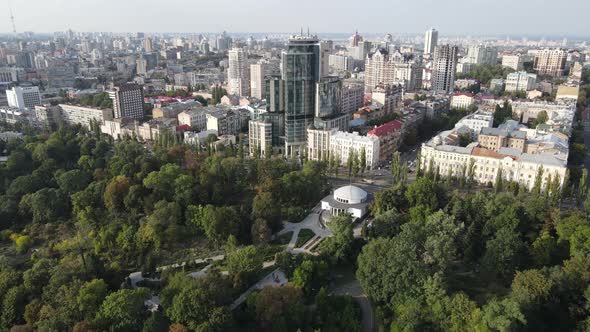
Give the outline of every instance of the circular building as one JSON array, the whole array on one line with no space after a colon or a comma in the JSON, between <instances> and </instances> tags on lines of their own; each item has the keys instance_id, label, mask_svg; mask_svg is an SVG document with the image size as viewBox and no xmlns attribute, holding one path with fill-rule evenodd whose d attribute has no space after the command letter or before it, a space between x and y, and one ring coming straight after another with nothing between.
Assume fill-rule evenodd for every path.
<instances>
[{"instance_id":1,"label":"circular building","mask_svg":"<svg viewBox=\"0 0 590 332\"><path fill-rule=\"evenodd\" d=\"M329 211L332 216L336 216L342 213L350 213L353 217L354 220L362 217L367 213L368 199L368 193L364 190L358 187L352 185L348 185L335 190L333 194L326 197L322 200L321 205L322 210Z\"/></svg>"}]
</instances>

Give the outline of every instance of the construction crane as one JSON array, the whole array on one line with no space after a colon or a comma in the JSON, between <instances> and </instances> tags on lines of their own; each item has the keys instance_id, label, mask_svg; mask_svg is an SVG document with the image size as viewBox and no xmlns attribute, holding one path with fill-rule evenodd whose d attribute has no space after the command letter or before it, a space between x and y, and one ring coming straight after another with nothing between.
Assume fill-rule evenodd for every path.
<instances>
[{"instance_id":1,"label":"construction crane","mask_svg":"<svg viewBox=\"0 0 590 332\"><path fill-rule=\"evenodd\" d=\"M16 34L16 30L15 21L12 9L11 2L12 1L8 0L8 3L10 16L11 24L12 22L13 33Z\"/></svg>"}]
</instances>

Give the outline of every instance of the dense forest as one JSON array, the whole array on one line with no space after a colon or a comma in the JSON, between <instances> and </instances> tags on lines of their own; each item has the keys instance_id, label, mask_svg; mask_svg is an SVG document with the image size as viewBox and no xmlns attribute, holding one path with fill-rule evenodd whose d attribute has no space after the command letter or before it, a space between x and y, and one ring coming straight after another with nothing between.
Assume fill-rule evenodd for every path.
<instances>
[{"instance_id":1,"label":"dense forest","mask_svg":"<svg viewBox=\"0 0 590 332\"><path fill-rule=\"evenodd\" d=\"M349 297L328 296L321 286L327 281L329 266L337 260L279 254L277 258L293 281L288 287L266 289L249 297L248 303L233 314L228 305L265 272L261 262L273 259L285 247L270 241L272 233L281 228L281 220L300 220L328 191L325 163L300 160L287 160L269 155L264 158L245 158L242 144L217 149L211 146L196 148L161 139L152 148L130 139L114 143L94 131L63 126L53 133L38 133L28 128L16 128L28 133L21 138L0 143L0 149L9 158L0 168L0 330L28 331L223 331L247 328L253 330L290 330L295 326L318 328L359 327L359 308ZM199 267L190 265L156 274L158 266L205 257L223 252L227 259L202 278L190 278L187 273ZM133 271L141 271L159 282L148 280L133 288L127 277ZM162 309L151 313L144 308L144 301L154 294L159 294ZM338 241L327 241L326 250L339 251ZM15 129L10 125L3 124L3 130Z\"/></svg>"}]
</instances>

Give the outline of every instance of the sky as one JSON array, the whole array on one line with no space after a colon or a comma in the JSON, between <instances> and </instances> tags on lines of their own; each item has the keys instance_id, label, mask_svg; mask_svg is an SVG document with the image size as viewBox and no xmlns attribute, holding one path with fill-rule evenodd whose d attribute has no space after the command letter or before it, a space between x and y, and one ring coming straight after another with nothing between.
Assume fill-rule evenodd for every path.
<instances>
[{"instance_id":1,"label":"sky","mask_svg":"<svg viewBox=\"0 0 590 332\"><path fill-rule=\"evenodd\" d=\"M17 31L51 32L71 29L75 31L130 32L215 32L296 32L308 26L312 32L354 32L357 28L360 33L418 33L434 26L442 35L465 35L480 36L484 35L539 36L590 36L590 0L404 0L182 0L0 0L0 32L8 32L12 30L9 18L9 2L11 2L15 18Z\"/></svg>"}]
</instances>

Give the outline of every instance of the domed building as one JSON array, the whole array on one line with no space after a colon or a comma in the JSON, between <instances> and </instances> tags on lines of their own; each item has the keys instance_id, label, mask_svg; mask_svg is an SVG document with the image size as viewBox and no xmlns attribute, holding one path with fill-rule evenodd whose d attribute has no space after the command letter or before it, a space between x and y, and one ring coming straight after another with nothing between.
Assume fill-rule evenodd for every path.
<instances>
[{"instance_id":1,"label":"domed building","mask_svg":"<svg viewBox=\"0 0 590 332\"><path fill-rule=\"evenodd\" d=\"M333 194L326 197L322 200L321 205L322 210L327 211L333 216L336 216L342 213L348 213L352 215L355 220L363 217L367 212L369 196L366 191L356 186L348 185L335 190Z\"/></svg>"}]
</instances>

